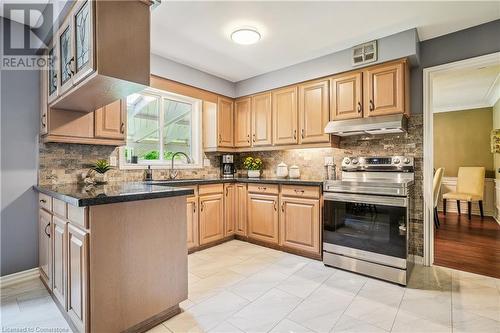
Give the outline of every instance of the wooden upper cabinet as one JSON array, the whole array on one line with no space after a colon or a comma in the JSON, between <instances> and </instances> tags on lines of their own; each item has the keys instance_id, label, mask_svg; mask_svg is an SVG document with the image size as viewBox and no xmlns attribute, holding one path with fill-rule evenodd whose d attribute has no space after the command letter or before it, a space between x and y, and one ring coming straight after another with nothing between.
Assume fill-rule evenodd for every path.
<instances>
[{"instance_id":1,"label":"wooden upper cabinet","mask_svg":"<svg viewBox=\"0 0 500 333\"><path fill-rule=\"evenodd\" d=\"M187 198L186 214L187 212L187 246L188 250L197 247L199 244L199 239L198 210L198 196L191 196Z\"/></svg>"},{"instance_id":2,"label":"wooden upper cabinet","mask_svg":"<svg viewBox=\"0 0 500 333\"><path fill-rule=\"evenodd\" d=\"M68 273L67 278L68 306L67 313L73 323L78 328L79 332L88 332L87 327L89 323L89 292L88 288L89 262L88 256L89 250L89 235L88 231L83 230L68 223L68 243L67 247L68 255Z\"/></svg>"},{"instance_id":3,"label":"wooden upper cabinet","mask_svg":"<svg viewBox=\"0 0 500 333\"><path fill-rule=\"evenodd\" d=\"M324 133L324 129L329 120L329 79L313 81L299 85L299 126L300 128L299 143L315 143L330 142L330 135Z\"/></svg>"},{"instance_id":4,"label":"wooden upper cabinet","mask_svg":"<svg viewBox=\"0 0 500 333\"><path fill-rule=\"evenodd\" d=\"M51 243L52 223L52 216L47 212L41 209L39 211L39 265L40 275L48 287L48 288L52 290L52 247Z\"/></svg>"},{"instance_id":5,"label":"wooden upper cabinet","mask_svg":"<svg viewBox=\"0 0 500 333\"><path fill-rule=\"evenodd\" d=\"M223 194L217 193L219 194L203 195L199 197L200 212L199 217L199 239L200 245L202 245L222 239L224 236L224 213Z\"/></svg>"},{"instance_id":6,"label":"wooden upper cabinet","mask_svg":"<svg viewBox=\"0 0 500 333\"><path fill-rule=\"evenodd\" d=\"M252 117L252 146L263 146L272 144L272 114L271 97L271 93L264 93L258 95L252 96L251 106L252 112L251 119Z\"/></svg>"},{"instance_id":7,"label":"wooden upper cabinet","mask_svg":"<svg viewBox=\"0 0 500 333\"><path fill-rule=\"evenodd\" d=\"M127 1L118 3L114 1L81 0L75 2L65 18L61 27L55 35L49 53L53 54L56 61L55 71L50 72L50 82L57 82L54 90L50 85L48 102L53 109L91 112L121 98L142 90L150 85L150 6L144 1ZM130 24L133 17L134 24Z\"/></svg>"},{"instance_id":8,"label":"wooden upper cabinet","mask_svg":"<svg viewBox=\"0 0 500 333\"><path fill-rule=\"evenodd\" d=\"M302 198L282 197L281 201L280 218L280 245L291 248L316 254L320 254L320 208L318 199L308 199Z\"/></svg>"},{"instance_id":9,"label":"wooden upper cabinet","mask_svg":"<svg viewBox=\"0 0 500 333\"><path fill-rule=\"evenodd\" d=\"M234 143L235 147L251 147L251 97L236 100L234 104L235 110L234 109L235 116L235 120L234 124L235 128L235 141Z\"/></svg>"},{"instance_id":10,"label":"wooden upper cabinet","mask_svg":"<svg viewBox=\"0 0 500 333\"><path fill-rule=\"evenodd\" d=\"M229 236L235 234L235 221L236 217L235 202L235 184L224 184L224 236Z\"/></svg>"},{"instance_id":11,"label":"wooden upper cabinet","mask_svg":"<svg viewBox=\"0 0 500 333\"><path fill-rule=\"evenodd\" d=\"M242 183L236 184L235 197L235 202L234 200L235 208L235 233L242 236L247 236L247 185Z\"/></svg>"},{"instance_id":12,"label":"wooden upper cabinet","mask_svg":"<svg viewBox=\"0 0 500 333\"><path fill-rule=\"evenodd\" d=\"M126 107L126 102L123 100L118 100L101 108L96 110L94 114L95 126L94 125L95 135L96 138L101 138L125 140L125 129Z\"/></svg>"},{"instance_id":13,"label":"wooden upper cabinet","mask_svg":"<svg viewBox=\"0 0 500 333\"><path fill-rule=\"evenodd\" d=\"M363 116L363 109L362 105L363 101L362 96L362 72L356 72L354 73L348 73L336 76L333 77L330 81L330 93L331 101L330 108L332 120L340 120L362 118Z\"/></svg>"},{"instance_id":14,"label":"wooden upper cabinet","mask_svg":"<svg viewBox=\"0 0 500 333\"><path fill-rule=\"evenodd\" d=\"M371 67L364 71L364 117L403 113L407 109L405 103L405 79L407 68L406 60L392 62Z\"/></svg>"},{"instance_id":15,"label":"wooden upper cabinet","mask_svg":"<svg viewBox=\"0 0 500 333\"><path fill-rule=\"evenodd\" d=\"M223 97L219 97L218 100L217 123L218 133L218 147L233 147L234 143L234 139L233 126L234 122L233 113L233 100Z\"/></svg>"},{"instance_id":16,"label":"wooden upper cabinet","mask_svg":"<svg viewBox=\"0 0 500 333\"><path fill-rule=\"evenodd\" d=\"M274 145L295 144L298 142L298 138L297 134L298 128L297 100L297 86L285 88L276 90L272 92L273 129L273 141Z\"/></svg>"},{"instance_id":17,"label":"wooden upper cabinet","mask_svg":"<svg viewBox=\"0 0 500 333\"><path fill-rule=\"evenodd\" d=\"M249 193L248 196L248 237L258 240L270 243L277 244L279 243L279 227L278 204L278 195L273 195Z\"/></svg>"}]
</instances>

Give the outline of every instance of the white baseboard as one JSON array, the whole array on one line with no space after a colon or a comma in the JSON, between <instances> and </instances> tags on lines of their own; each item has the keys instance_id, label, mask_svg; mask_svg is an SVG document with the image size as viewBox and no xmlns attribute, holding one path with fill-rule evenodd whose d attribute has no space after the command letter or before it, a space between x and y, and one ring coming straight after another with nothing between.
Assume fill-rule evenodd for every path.
<instances>
[{"instance_id":1,"label":"white baseboard","mask_svg":"<svg viewBox=\"0 0 500 333\"><path fill-rule=\"evenodd\" d=\"M40 276L39 269L40 268L36 267L35 268L23 271L0 277L0 287L2 288L6 287L22 282L37 278Z\"/></svg>"}]
</instances>

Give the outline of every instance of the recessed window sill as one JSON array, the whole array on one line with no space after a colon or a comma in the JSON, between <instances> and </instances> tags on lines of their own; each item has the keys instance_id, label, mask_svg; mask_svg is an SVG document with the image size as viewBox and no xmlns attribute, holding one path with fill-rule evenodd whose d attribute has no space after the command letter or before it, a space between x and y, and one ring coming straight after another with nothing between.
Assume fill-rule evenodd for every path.
<instances>
[{"instance_id":1,"label":"recessed window sill","mask_svg":"<svg viewBox=\"0 0 500 333\"><path fill-rule=\"evenodd\" d=\"M170 170L171 168L171 164L163 164L165 163L160 164L150 163L152 164L141 163L135 164L128 163L124 164L120 164L119 167L120 170L143 170L148 169L148 165L154 170ZM174 167L175 170L184 170L201 169L204 167L200 164L175 164Z\"/></svg>"}]
</instances>

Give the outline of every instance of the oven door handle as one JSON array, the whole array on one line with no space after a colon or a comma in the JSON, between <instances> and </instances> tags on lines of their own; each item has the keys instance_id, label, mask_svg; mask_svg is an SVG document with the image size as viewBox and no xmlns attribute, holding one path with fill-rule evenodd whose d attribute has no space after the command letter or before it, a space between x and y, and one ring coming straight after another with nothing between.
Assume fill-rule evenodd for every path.
<instances>
[{"instance_id":1,"label":"oven door handle","mask_svg":"<svg viewBox=\"0 0 500 333\"><path fill-rule=\"evenodd\" d=\"M376 196L374 195L352 194L348 193L334 193L324 192L323 197L325 201L350 202L354 203L369 204L383 205L387 206L408 207L408 199L405 197Z\"/></svg>"}]
</instances>

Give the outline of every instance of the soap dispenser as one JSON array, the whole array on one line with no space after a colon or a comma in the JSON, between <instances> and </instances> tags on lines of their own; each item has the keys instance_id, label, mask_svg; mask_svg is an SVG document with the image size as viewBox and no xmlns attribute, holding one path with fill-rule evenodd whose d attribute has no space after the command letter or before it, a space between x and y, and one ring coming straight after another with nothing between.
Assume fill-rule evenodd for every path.
<instances>
[{"instance_id":1,"label":"soap dispenser","mask_svg":"<svg viewBox=\"0 0 500 333\"><path fill-rule=\"evenodd\" d=\"M152 170L149 164L148 167L145 171L144 176L144 180L147 181L152 181L153 179Z\"/></svg>"}]
</instances>

